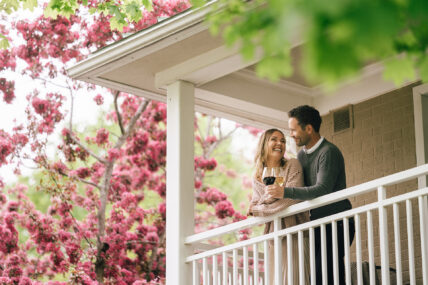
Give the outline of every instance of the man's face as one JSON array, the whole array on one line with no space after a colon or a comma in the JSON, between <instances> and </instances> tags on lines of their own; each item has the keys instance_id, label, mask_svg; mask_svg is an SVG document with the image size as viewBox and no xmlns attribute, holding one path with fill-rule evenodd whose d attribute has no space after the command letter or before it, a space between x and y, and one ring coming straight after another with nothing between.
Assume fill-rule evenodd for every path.
<instances>
[{"instance_id":1,"label":"man's face","mask_svg":"<svg viewBox=\"0 0 428 285\"><path fill-rule=\"evenodd\" d=\"M307 145L310 141L310 134L306 131L307 127L306 126L303 130L299 123L297 119L292 117L288 121L291 136L295 141L297 146L303 146Z\"/></svg>"}]
</instances>

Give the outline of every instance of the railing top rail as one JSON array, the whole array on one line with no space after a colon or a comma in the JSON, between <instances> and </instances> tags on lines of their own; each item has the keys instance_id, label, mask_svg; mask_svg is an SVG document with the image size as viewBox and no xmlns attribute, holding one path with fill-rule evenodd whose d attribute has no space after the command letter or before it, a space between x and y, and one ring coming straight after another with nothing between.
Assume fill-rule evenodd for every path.
<instances>
[{"instance_id":1,"label":"railing top rail","mask_svg":"<svg viewBox=\"0 0 428 285\"><path fill-rule=\"evenodd\" d=\"M284 236L290 233L296 233L300 231L306 230L314 226L325 224L351 217L357 214L361 214L375 209L382 205L384 206L405 201L411 199L428 194L428 187L407 193L378 202L373 203L353 209L316 220L311 221L281 230L275 233L271 233L246 240L223 246L208 249L203 252L191 255L186 258L186 262L189 262L217 254L257 243L267 240L273 239L274 235L280 236Z\"/></svg>"},{"instance_id":2,"label":"railing top rail","mask_svg":"<svg viewBox=\"0 0 428 285\"><path fill-rule=\"evenodd\" d=\"M250 227L272 221L279 217L289 216L316 208L348 198L357 196L374 190L381 186L387 186L392 185L413 179L425 174L428 174L428 164L420 166L367 182L338 191L312 200L299 203L288 208L274 215L266 217L254 217L207 231L188 236L185 240L185 244L191 244L219 236L229 233L234 232Z\"/></svg>"}]
</instances>

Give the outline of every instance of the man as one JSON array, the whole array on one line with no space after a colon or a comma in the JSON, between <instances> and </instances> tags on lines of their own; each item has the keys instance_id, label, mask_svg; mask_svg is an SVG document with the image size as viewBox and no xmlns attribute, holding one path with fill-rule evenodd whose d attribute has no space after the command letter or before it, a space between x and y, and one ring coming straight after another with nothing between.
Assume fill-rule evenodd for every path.
<instances>
[{"instance_id":1,"label":"man","mask_svg":"<svg viewBox=\"0 0 428 285\"><path fill-rule=\"evenodd\" d=\"M318 111L314 108L310 106L305 105L294 108L288 113L289 119L288 123L292 138L293 138L298 146L303 146L303 148L298 154L298 159L303 168L305 187L283 188L277 185L271 185L267 187L267 191L273 198L289 198L299 200L309 200L334 192L341 190L346 188L346 181L344 160L342 154L338 148L320 135L319 131L322 120ZM351 209L351 202L347 199L311 210L310 219L315 220L327 216ZM338 221L337 226L339 273L339 284L345 285L343 221ZM326 225L327 257L328 284L334 284L333 267L333 259L332 236L331 224ZM320 226L315 231L316 275L316 285L322 284L322 268L321 239ZM352 243L355 231L353 219L349 219L349 224L350 242Z\"/></svg>"}]
</instances>

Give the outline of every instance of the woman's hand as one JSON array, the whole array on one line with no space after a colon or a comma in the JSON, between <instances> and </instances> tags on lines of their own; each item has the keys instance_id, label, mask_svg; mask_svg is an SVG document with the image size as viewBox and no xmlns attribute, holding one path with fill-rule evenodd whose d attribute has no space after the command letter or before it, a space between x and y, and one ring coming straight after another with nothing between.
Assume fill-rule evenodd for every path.
<instances>
[{"instance_id":1,"label":"woman's hand","mask_svg":"<svg viewBox=\"0 0 428 285\"><path fill-rule=\"evenodd\" d=\"M249 216L253 216L252 210L253 204L250 204L249 208L247 210L246 215Z\"/></svg>"},{"instance_id":2,"label":"woman's hand","mask_svg":"<svg viewBox=\"0 0 428 285\"><path fill-rule=\"evenodd\" d=\"M272 198L281 199L284 197L284 188L276 184L274 184L272 185L266 186L265 189L266 193Z\"/></svg>"}]
</instances>

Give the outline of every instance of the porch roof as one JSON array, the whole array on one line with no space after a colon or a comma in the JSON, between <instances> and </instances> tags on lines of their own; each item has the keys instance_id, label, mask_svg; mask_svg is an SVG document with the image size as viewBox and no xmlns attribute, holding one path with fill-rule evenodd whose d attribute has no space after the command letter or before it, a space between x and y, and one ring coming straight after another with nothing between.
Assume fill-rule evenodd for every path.
<instances>
[{"instance_id":1,"label":"porch roof","mask_svg":"<svg viewBox=\"0 0 428 285\"><path fill-rule=\"evenodd\" d=\"M160 101L166 102L166 86L178 80L183 80L195 84L195 109L200 112L230 119L242 123L259 127L275 126L281 128L286 127L287 116L286 112L293 107L303 104L313 105L323 114L340 107L362 101L397 88L393 84L382 79L383 66L379 62L364 67L359 78L342 84L336 91L329 94L323 92L322 85L312 85L307 83L298 72L290 78L285 78L276 83L256 77L254 66L261 56L251 61L243 61L238 48L227 48L221 38L212 36L204 19L211 8L213 2L201 8L186 11L95 52L89 58L78 63L68 70L70 77L99 85ZM296 42L291 52L293 65L297 68L300 55L301 43Z\"/></svg>"}]
</instances>

